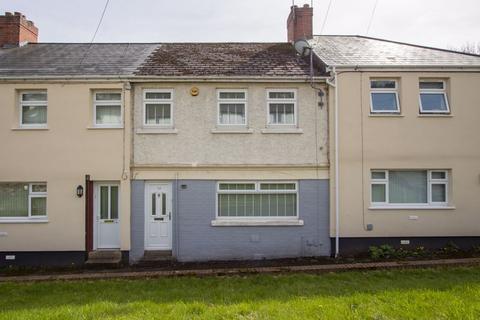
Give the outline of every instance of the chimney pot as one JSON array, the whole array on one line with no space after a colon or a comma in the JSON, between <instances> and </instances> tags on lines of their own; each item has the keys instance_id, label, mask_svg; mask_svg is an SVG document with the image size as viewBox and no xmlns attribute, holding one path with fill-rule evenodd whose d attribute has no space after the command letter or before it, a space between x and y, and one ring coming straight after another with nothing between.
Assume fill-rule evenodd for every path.
<instances>
[{"instance_id":1,"label":"chimney pot","mask_svg":"<svg viewBox=\"0 0 480 320\"><path fill-rule=\"evenodd\" d=\"M5 12L5 16L12 16L14 15L10 12Z\"/></svg>"}]
</instances>

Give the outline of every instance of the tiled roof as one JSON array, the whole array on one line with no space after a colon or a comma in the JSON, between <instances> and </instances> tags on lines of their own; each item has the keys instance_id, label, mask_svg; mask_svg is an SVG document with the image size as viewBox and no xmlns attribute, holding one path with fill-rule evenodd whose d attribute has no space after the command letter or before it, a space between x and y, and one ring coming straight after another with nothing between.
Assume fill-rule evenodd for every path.
<instances>
[{"instance_id":1,"label":"tiled roof","mask_svg":"<svg viewBox=\"0 0 480 320\"><path fill-rule=\"evenodd\" d=\"M298 57L292 45L288 43L171 43L160 45L157 49L137 71L135 75L150 76L163 76L167 77L178 76L226 76L247 76L287 77L298 76L305 77L309 75L309 64Z\"/></svg>"},{"instance_id":2,"label":"tiled roof","mask_svg":"<svg viewBox=\"0 0 480 320\"><path fill-rule=\"evenodd\" d=\"M319 36L315 36L310 42L315 52L324 63L330 66L421 66L440 67L459 66L480 66L480 56L476 55L467 54L441 49L432 48L397 42L360 36L350 36L323 35Z\"/></svg>"},{"instance_id":3,"label":"tiled roof","mask_svg":"<svg viewBox=\"0 0 480 320\"><path fill-rule=\"evenodd\" d=\"M146 44L112 43L104 44L54 43L39 43L37 44L30 44L20 47L0 50L0 77L5 76L80 76L131 75L146 58L159 44Z\"/></svg>"}]
</instances>

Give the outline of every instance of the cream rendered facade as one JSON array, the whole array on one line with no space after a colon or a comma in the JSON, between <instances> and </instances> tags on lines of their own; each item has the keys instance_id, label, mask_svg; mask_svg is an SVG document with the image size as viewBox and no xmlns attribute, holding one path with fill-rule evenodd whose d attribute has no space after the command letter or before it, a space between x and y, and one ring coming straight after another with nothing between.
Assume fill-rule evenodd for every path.
<instances>
[{"instance_id":1,"label":"cream rendered facade","mask_svg":"<svg viewBox=\"0 0 480 320\"><path fill-rule=\"evenodd\" d=\"M338 149L339 179L335 180L335 142L334 131L335 115L332 108L330 113L331 177L331 236L336 237L335 184L338 180L339 198L339 220L340 254L353 252L357 250L367 250L373 239L378 238L375 244L388 243L400 246L400 239L424 238L428 246L428 238L463 237L478 237L480 233L480 179L480 145L479 141L480 97L477 92L480 87L480 70L410 69L395 70L351 69L337 69L336 87L330 90L330 105L334 105L335 90L338 89ZM371 202L371 171L376 169L392 170L419 169L447 169L449 174L448 191L448 204L440 208L373 208ZM370 79L397 79L400 108L400 114L371 114L370 109ZM445 80L450 110L450 114L419 114L419 80Z\"/></svg>"},{"instance_id":2,"label":"cream rendered facade","mask_svg":"<svg viewBox=\"0 0 480 320\"><path fill-rule=\"evenodd\" d=\"M24 258L28 260L39 258L34 253L50 252L65 253L65 260L83 262L86 250L85 221L85 195L80 199L76 194L77 185L85 187L86 174L94 181L119 183L120 250L128 251L130 247L130 222L129 218L130 206L129 158L130 152L130 91L125 89L124 82L92 81L69 80L15 81L3 81L0 85L0 139L2 143L2 152L0 168L0 182L47 182L47 219L20 220L13 218L1 218L0 223L0 247L2 252L9 252L22 260L21 253L29 252L32 256ZM123 92L123 126L119 128L95 128L93 121L93 93L97 90ZM26 90L39 90L46 91L48 96L47 111L47 127L39 129L31 128L20 128L19 123L19 93ZM31 261L24 260L18 263L35 264L35 260ZM56 256L51 258L53 264L62 263L54 260Z\"/></svg>"}]
</instances>

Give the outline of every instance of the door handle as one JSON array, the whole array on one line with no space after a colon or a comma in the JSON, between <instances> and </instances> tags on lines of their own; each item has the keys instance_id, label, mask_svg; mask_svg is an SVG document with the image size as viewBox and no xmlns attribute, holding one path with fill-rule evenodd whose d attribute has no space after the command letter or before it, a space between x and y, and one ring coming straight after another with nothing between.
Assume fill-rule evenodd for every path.
<instances>
[{"instance_id":1,"label":"door handle","mask_svg":"<svg viewBox=\"0 0 480 320\"><path fill-rule=\"evenodd\" d=\"M169 212L169 220L171 220L171 212Z\"/></svg>"}]
</instances>

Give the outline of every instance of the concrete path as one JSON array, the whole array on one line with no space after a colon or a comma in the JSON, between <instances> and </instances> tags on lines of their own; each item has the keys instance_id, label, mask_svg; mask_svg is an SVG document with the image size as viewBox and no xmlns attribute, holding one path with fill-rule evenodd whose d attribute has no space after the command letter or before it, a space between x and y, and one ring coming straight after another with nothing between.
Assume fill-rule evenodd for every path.
<instances>
[{"instance_id":1,"label":"concrete path","mask_svg":"<svg viewBox=\"0 0 480 320\"><path fill-rule=\"evenodd\" d=\"M340 264L308 265L300 266L264 267L221 268L209 269L185 270L153 270L105 271L64 274L5 276L0 277L0 282L18 282L41 281L64 280L84 280L107 279L132 279L183 276L211 276L230 275L249 274L272 273L284 273L301 272L310 273L331 272L353 270L369 270L378 269L413 268L451 266L480 266L480 258L466 258L462 259L451 259L433 260L413 261L379 262Z\"/></svg>"}]
</instances>

